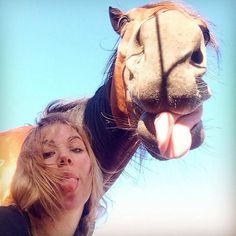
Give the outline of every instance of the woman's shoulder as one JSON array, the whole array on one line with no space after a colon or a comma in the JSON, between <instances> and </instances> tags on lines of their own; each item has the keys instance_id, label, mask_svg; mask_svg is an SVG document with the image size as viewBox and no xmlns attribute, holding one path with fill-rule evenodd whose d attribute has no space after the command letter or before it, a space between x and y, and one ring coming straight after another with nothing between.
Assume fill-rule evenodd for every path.
<instances>
[{"instance_id":1,"label":"woman's shoulder","mask_svg":"<svg viewBox=\"0 0 236 236\"><path fill-rule=\"evenodd\" d=\"M0 206L0 231L2 236L26 236L30 235L28 229L28 225L27 221L25 217L21 212L16 206L10 205L12 206Z\"/></svg>"},{"instance_id":2,"label":"woman's shoulder","mask_svg":"<svg viewBox=\"0 0 236 236\"><path fill-rule=\"evenodd\" d=\"M18 217L20 218L24 216L20 213L20 212L16 206L12 205L8 206L0 206L0 219L7 219L5 218L10 216L13 217Z\"/></svg>"}]
</instances>

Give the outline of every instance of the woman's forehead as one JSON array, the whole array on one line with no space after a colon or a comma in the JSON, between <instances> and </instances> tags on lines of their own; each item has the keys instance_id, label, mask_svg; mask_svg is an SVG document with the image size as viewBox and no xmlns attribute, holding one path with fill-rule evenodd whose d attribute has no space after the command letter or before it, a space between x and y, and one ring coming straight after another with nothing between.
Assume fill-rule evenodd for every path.
<instances>
[{"instance_id":1,"label":"woman's forehead","mask_svg":"<svg viewBox=\"0 0 236 236\"><path fill-rule=\"evenodd\" d=\"M54 124L48 125L42 128L41 131L41 136L43 140L46 139L50 138L51 139L62 139L62 138L66 139L72 137L77 137L82 140L82 138L81 136L75 128L67 124L61 123L56 123Z\"/></svg>"}]
</instances>

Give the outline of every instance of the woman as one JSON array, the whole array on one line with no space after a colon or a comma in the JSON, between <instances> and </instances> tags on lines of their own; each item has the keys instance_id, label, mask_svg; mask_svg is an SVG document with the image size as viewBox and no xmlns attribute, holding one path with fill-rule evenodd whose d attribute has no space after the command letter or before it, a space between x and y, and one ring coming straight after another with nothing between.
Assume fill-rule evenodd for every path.
<instances>
[{"instance_id":1,"label":"woman","mask_svg":"<svg viewBox=\"0 0 236 236\"><path fill-rule=\"evenodd\" d=\"M0 231L2 236L13 235L53 236L74 235L84 236L91 235L93 231L96 217L102 208L99 202L103 194L102 174L84 131L75 125L61 114L53 113L41 119L28 135L22 147L17 166L11 185L10 195L7 200L8 206L0 207Z\"/></svg>"}]
</instances>

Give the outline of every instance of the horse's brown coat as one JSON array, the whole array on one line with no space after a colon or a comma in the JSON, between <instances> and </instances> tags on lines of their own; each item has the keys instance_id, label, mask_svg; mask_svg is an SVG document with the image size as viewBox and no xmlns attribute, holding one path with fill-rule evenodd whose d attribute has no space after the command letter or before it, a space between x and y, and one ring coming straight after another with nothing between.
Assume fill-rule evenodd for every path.
<instances>
[{"instance_id":1,"label":"horse's brown coat","mask_svg":"<svg viewBox=\"0 0 236 236\"><path fill-rule=\"evenodd\" d=\"M202 77L206 70L206 55L205 47L211 40L208 28L207 22L197 15L174 3L167 2L158 4L147 5L140 8L133 9L126 14L117 9L110 8L110 17L113 28L121 37L116 56L112 67L109 81L101 87L93 97L84 103L85 109L72 109L73 113L67 113L80 120L85 117L83 122L91 134L91 142L96 155L104 171L105 182L114 182L129 161L141 142L145 145L148 151L155 157L161 159L153 125L154 117L158 114L166 111L183 115L192 112L204 102L210 95L208 88ZM29 127L21 127L11 131L0 133L0 160L2 160L0 180L1 192L1 198L6 194L20 148ZM203 141L203 130L201 120L191 132L193 141L192 148L198 147ZM98 104L104 104L104 108L99 108ZM3 171L9 168L10 172ZM95 128L96 122L100 124ZM15 146L14 151L10 148ZM101 137L106 141L102 142ZM107 126L110 121L111 125Z\"/></svg>"},{"instance_id":2,"label":"horse's brown coat","mask_svg":"<svg viewBox=\"0 0 236 236\"><path fill-rule=\"evenodd\" d=\"M126 123L136 127L138 122L138 132L142 141L153 156L160 158L160 154L158 148L158 144L154 130L154 117L162 112L168 112L183 115L189 114L195 111L211 95L207 85L202 78L206 71L206 46L211 40L207 22L198 15L176 4L167 2L165 3L148 5L141 8L133 9L125 14L117 9L110 9L110 16L114 30L121 35L112 85L111 101L112 111L114 118L118 117L116 121L118 126L124 127L124 122L120 117L127 117ZM197 147L204 141L204 134L201 120L192 128L192 149Z\"/></svg>"}]
</instances>

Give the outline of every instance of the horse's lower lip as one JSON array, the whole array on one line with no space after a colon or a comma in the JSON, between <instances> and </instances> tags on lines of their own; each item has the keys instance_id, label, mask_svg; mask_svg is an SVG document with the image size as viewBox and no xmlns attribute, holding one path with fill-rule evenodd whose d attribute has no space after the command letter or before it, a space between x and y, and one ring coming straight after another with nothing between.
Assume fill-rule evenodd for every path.
<instances>
[{"instance_id":1,"label":"horse's lower lip","mask_svg":"<svg viewBox=\"0 0 236 236\"><path fill-rule=\"evenodd\" d=\"M191 150L199 147L203 142L205 138L205 135L204 130L202 125L202 121L201 121L195 125L191 130L191 133L192 137L199 137L197 138L192 138L192 144L190 150L191 148Z\"/></svg>"}]
</instances>

